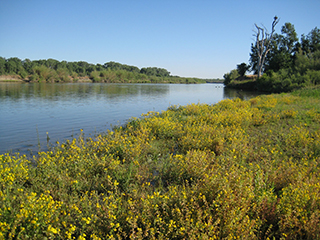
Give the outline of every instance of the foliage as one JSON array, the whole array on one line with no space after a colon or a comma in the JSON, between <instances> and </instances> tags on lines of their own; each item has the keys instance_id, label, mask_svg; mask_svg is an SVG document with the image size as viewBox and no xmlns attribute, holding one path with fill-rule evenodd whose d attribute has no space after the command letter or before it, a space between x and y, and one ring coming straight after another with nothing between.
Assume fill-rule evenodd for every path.
<instances>
[{"instance_id":1,"label":"foliage","mask_svg":"<svg viewBox=\"0 0 320 240\"><path fill-rule=\"evenodd\" d=\"M245 74L250 68L250 66L245 63L242 63L237 65L237 70L240 76L241 77L245 76Z\"/></svg>"},{"instance_id":2,"label":"foliage","mask_svg":"<svg viewBox=\"0 0 320 240\"><path fill-rule=\"evenodd\" d=\"M298 39L297 34L294 27L291 23L285 23L280 32L284 35L279 34L275 34L273 42L272 49L267 56L266 62L264 70L266 72L270 70L275 71L275 72L285 68L292 68L294 64L294 56L298 49Z\"/></svg>"},{"instance_id":3,"label":"foliage","mask_svg":"<svg viewBox=\"0 0 320 240\"><path fill-rule=\"evenodd\" d=\"M103 65L104 68L110 70L124 70L132 72L140 72L139 68L135 67L136 66L131 66L127 65L114 62L108 62Z\"/></svg>"},{"instance_id":4,"label":"foliage","mask_svg":"<svg viewBox=\"0 0 320 240\"><path fill-rule=\"evenodd\" d=\"M153 67L149 67L145 68L142 68L140 71L140 73L145 74L150 76L167 77L170 75L170 71L169 73L166 69Z\"/></svg>"},{"instance_id":5,"label":"foliage","mask_svg":"<svg viewBox=\"0 0 320 240\"><path fill-rule=\"evenodd\" d=\"M1 75L5 74L6 70L6 59L2 57L0 57L0 75Z\"/></svg>"},{"instance_id":6,"label":"foliage","mask_svg":"<svg viewBox=\"0 0 320 240\"><path fill-rule=\"evenodd\" d=\"M286 92L301 88L307 86L312 86L320 84L320 51L313 53L308 54L310 55L304 55L301 51L296 54L294 68L283 68L275 72L270 70L260 78L257 80L257 84L256 88L261 91L272 92Z\"/></svg>"},{"instance_id":7,"label":"foliage","mask_svg":"<svg viewBox=\"0 0 320 240\"><path fill-rule=\"evenodd\" d=\"M315 52L320 51L320 28L319 30L316 26L315 28L311 30L311 31L307 36L303 35L302 34L301 41L301 47L305 54L306 53Z\"/></svg>"},{"instance_id":8,"label":"foliage","mask_svg":"<svg viewBox=\"0 0 320 240\"><path fill-rule=\"evenodd\" d=\"M41 152L30 160L23 156L0 155L0 239L231 239L320 239L320 136L319 132L320 112L319 87L291 94L260 96L247 101L226 99L214 105L192 104L185 106L173 106L161 113L151 111L140 118L131 119L124 127L117 127L92 139L83 136L61 144L47 152Z\"/></svg>"},{"instance_id":9,"label":"foliage","mask_svg":"<svg viewBox=\"0 0 320 240\"><path fill-rule=\"evenodd\" d=\"M207 80L196 78L188 78L175 76L171 76L170 73L166 69L153 67L143 68L141 70L137 67L114 62L108 62L103 65L99 64L94 65L83 61L75 62L58 61L53 59L41 60L32 61L28 59L22 61L18 58L11 58L7 59L0 57L0 75L18 75L23 79L35 82L65 82L76 81L80 78L89 78L94 82L123 83L123 82L130 83L205 83Z\"/></svg>"},{"instance_id":10,"label":"foliage","mask_svg":"<svg viewBox=\"0 0 320 240\"><path fill-rule=\"evenodd\" d=\"M240 76L239 73L239 71L235 69L232 70L228 73L223 75L225 76L223 76L224 78L224 84L227 85L229 84L234 80Z\"/></svg>"},{"instance_id":11,"label":"foliage","mask_svg":"<svg viewBox=\"0 0 320 240\"><path fill-rule=\"evenodd\" d=\"M226 73L225 85L228 87L237 88L243 88L274 93L287 92L308 86L313 86L320 83L320 31L318 28L314 28L307 36L302 35L300 43L299 41L293 24L289 23L285 23L281 30L281 34L275 33L273 36L270 50L266 56L265 63L263 70L264 74L260 77L258 77L257 81L253 80L249 83L238 82L233 79ZM258 53L258 48L253 43L251 46L250 60L251 70L257 73L257 67L259 62ZM238 72L240 66L238 64Z\"/></svg>"}]
</instances>

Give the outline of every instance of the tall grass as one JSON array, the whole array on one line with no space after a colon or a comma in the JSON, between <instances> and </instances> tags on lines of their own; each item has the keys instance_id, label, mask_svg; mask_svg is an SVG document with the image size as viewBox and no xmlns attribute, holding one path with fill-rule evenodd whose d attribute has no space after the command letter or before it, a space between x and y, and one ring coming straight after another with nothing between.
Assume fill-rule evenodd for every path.
<instances>
[{"instance_id":1,"label":"tall grass","mask_svg":"<svg viewBox=\"0 0 320 240\"><path fill-rule=\"evenodd\" d=\"M303 93L261 96L245 101L239 99L222 101L215 105L195 104L184 106L173 106L161 113L155 112L146 113L140 118L133 119L124 127L119 127L94 139L86 138L82 135L77 139L63 143L50 152L41 152L31 160L19 155L0 155L0 239L225 239L320 239L320 98L302 97Z\"/></svg>"}]
</instances>

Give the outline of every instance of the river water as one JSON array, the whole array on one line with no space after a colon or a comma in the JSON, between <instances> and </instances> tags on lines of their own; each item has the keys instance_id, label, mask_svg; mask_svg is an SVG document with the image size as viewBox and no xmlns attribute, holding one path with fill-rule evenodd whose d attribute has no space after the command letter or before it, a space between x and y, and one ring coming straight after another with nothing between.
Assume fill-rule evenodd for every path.
<instances>
[{"instance_id":1,"label":"river water","mask_svg":"<svg viewBox=\"0 0 320 240\"><path fill-rule=\"evenodd\" d=\"M105 132L113 126L125 124L132 117L140 117L142 113L150 111L162 111L173 105L185 105L193 103L203 103L214 104L223 99L239 97L246 99L258 95L254 93L243 92L239 93L235 90L225 89L222 84L117 84L95 83L56 83L52 84L46 83L7 83L0 83L0 154L18 152L28 155L47 150L49 146L53 146L57 141L61 142L79 136L82 128L86 137L94 137L95 134Z\"/></svg>"}]
</instances>

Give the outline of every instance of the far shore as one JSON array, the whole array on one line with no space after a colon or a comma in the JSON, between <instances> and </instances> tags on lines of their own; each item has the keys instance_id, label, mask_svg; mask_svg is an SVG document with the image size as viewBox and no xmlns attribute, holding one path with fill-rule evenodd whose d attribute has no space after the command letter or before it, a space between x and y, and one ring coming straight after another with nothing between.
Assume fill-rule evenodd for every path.
<instances>
[{"instance_id":1,"label":"far shore","mask_svg":"<svg viewBox=\"0 0 320 240\"><path fill-rule=\"evenodd\" d=\"M16 81L22 82L23 81L20 76L12 75L0 75L0 82Z\"/></svg>"},{"instance_id":2,"label":"far shore","mask_svg":"<svg viewBox=\"0 0 320 240\"><path fill-rule=\"evenodd\" d=\"M9 82L30 83L35 81L30 81L29 77L25 78L20 77L22 76L16 75L0 75L0 83ZM83 77L78 77L73 79L73 78L69 76L69 80L71 81L65 81L65 83L90 83L95 82L95 81L87 76ZM211 83L222 84L224 83L223 80L214 80L202 79L205 81L202 83ZM58 81L61 83L64 81ZM162 82L158 82L158 83L162 83ZM166 82L164 82L164 83L168 83ZM46 82L45 80L44 82ZM107 81L106 83L108 83ZM194 83L193 81L192 83Z\"/></svg>"},{"instance_id":3,"label":"far shore","mask_svg":"<svg viewBox=\"0 0 320 240\"><path fill-rule=\"evenodd\" d=\"M26 82L26 81L19 79L0 79L0 82Z\"/></svg>"}]
</instances>

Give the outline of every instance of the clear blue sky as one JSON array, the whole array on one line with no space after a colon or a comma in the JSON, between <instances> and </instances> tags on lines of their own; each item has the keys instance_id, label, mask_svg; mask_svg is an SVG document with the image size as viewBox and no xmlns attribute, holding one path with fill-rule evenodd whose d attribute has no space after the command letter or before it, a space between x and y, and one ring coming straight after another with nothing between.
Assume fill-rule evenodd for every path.
<instances>
[{"instance_id":1,"label":"clear blue sky","mask_svg":"<svg viewBox=\"0 0 320 240\"><path fill-rule=\"evenodd\" d=\"M276 29L279 34L281 27L286 21L293 24L299 37L303 34L307 34L315 27L320 27L320 0L270 0L266 1L260 0L251 1L229 0L218 1L210 0L73 0L0 0L0 56L7 58L14 57L35 60L52 58L61 61L84 61L96 64L103 64L110 61L118 62L139 67L159 67L167 69L173 75L189 77L212 78L222 78L224 73L228 72L242 62L248 63L250 50L250 44L255 41L253 36L254 23L263 24L269 29L275 14L279 17L280 21Z\"/></svg>"}]
</instances>

